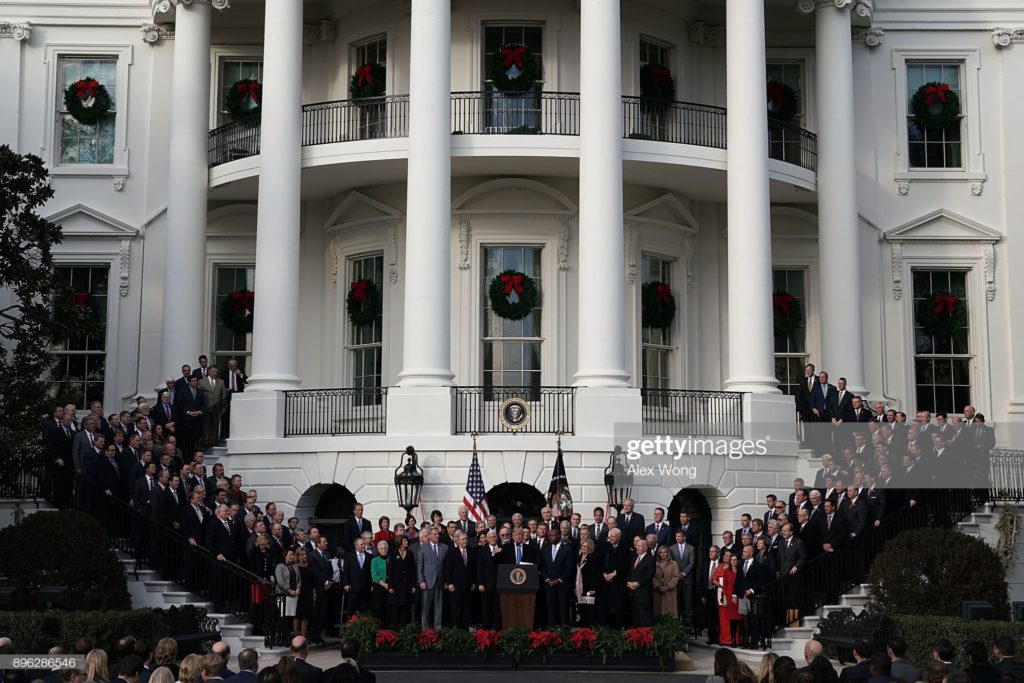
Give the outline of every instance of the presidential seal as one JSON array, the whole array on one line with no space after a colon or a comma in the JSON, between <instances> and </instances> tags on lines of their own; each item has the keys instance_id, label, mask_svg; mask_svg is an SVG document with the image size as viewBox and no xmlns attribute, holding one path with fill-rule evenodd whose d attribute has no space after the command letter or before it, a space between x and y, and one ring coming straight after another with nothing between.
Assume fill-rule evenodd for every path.
<instances>
[{"instance_id":1,"label":"presidential seal","mask_svg":"<svg viewBox=\"0 0 1024 683\"><path fill-rule=\"evenodd\" d=\"M515 397L506 400L500 404L499 411L499 419L502 425L507 429L513 431L518 431L525 428L529 423L531 416L531 410L529 404L521 398Z\"/></svg>"},{"instance_id":2,"label":"presidential seal","mask_svg":"<svg viewBox=\"0 0 1024 683\"><path fill-rule=\"evenodd\" d=\"M520 567L516 567L511 570L509 577L510 583L516 586L521 586L525 584L527 580L527 574L525 570Z\"/></svg>"}]
</instances>

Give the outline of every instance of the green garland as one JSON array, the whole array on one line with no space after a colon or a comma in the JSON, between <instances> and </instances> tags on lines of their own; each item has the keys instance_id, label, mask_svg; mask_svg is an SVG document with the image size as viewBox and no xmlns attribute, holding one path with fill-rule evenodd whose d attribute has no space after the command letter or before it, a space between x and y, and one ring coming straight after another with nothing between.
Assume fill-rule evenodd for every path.
<instances>
[{"instance_id":1,"label":"green garland","mask_svg":"<svg viewBox=\"0 0 1024 683\"><path fill-rule=\"evenodd\" d=\"M946 291L934 291L927 294L919 303L917 309L917 322L927 334L942 337L950 337L958 330L966 326L967 320L967 313L965 304L960 298Z\"/></svg>"},{"instance_id":2,"label":"green garland","mask_svg":"<svg viewBox=\"0 0 1024 683\"><path fill-rule=\"evenodd\" d=\"M71 116L81 123L89 125L95 124L111 108L111 99L106 87L91 77L86 77L73 83L66 88L64 94L65 108ZM92 103L89 107L84 104L91 99Z\"/></svg>"},{"instance_id":3,"label":"green garland","mask_svg":"<svg viewBox=\"0 0 1024 683\"><path fill-rule=\"evenodd\" d=\"M773 293L773 324L775 336L787 337L797 330L803 322L801 307L798 300L786 291L778 291Z\"/></svg>"},{"instance_id":4,"label":"green garland","mask_svg":"<svg viewBox=\"0 0 1024 683\"><path fill-rule=\"evenodd\" d=\"M959 97L947 84L939 82L930 82L921 86L915 93L911 101L911 113L919 124L927 128L934 128L945 129L959 122L961 111Z\"/></svg>"},{"instance_id":5,"label":"green garland","mask_svg":"<svg viewBox=\"0 0 1024 683\"><path fill-rule=\"evenodd\" d=\"M511 43L505 45L496 53L491 56L488 66L487 77L498 91L505 92L525 92L534 88L536 82L542 78L540 66L524 45ZM514 67L520 71L515 78L511 78L508 74Z\"/></svg>"},{"instance_id":6,"label":"green garland","mask_svg":"<svg viewBox=\"0 0 1024 683\"><path fill-rule=\"evenodd\" d=\"M234 334L245 334L253 332L253 317L254 293L249 290L237 290L229 294L221 303L219 309L221 321L225 328Z\"/></svg>"},{"instance_id":7,"label":"green garland","mask_svg":"<svg viewBox=\"0 0 1024 683\"><path fill-rule=\"evenodd\" d=\"M653 281L643 285L641 291L642 315L642 326L647 327L661 329L669 328L673 323L676 313L676 303L670 286L660 281Z\"/></svg>"},{"instance_id":8,"label":"green garland","mask_svg":"<svg viewBox=\"0 0 1024 683\"><path fill-rule=\"evenodd\" d=\"M648 63L640 69L640 89L642 98L659 100L674 101L676 96L675 83L670 70L663 65L656 63Z\"/></svg>"},{"instance_id":9,"label":"green garland","mask_svg":"<svg viewBox=\"0 0 1024 683\"><path fill-rule=\"evenodd\" d=\"M261 113L262 97L262 82L247 78L234 82L225 96L225 107L232 118L236 120L257 116ZM250 107L250 102L257 106Z\"/></svg>"},{"instance_id":10,"label":"green garland","mask_svg":"<svg viewBox=\"0 0 1024 683\"><path fill-rule=\"evenodd\" d=\"M494 277L491 282L488 290L491 307L494 313L500 317L510 320L519 320L525 318L532 310L536 304L538 296L538 291L534 280L524 273L510 269ZM509 299L514 291L519 296L515 304Z\"/></svg>"},{"instance_id":11,"label":"green garland","mask_svg":"<svg viewBox=\"0 0 1024 683\"><path fill-rule=\"evenodd\" d=\"M383 96L386 88L386 66L369 62L358 67L350 80L349 89L350 97L354 99Z\"/></svg>"},{"instance_id":12,"label":"green garland","mask_svg":"<svg viewBox=\"0 0 1024 683\"><path fill-rule=\"evenodd\" d=\"M351 283L349 292L347 296L346 308L349 319L352 324L359 327L369 324L382 313L382 297L380 291L373 281L369 279L361 279Z\"/></svg>"},{"instance_id":13,"label":"green garland","mask_svg":"<svg viewBox=\"0 0 1024 683\"><path fill-rule=\"evenodd\" d=\"M799 97L795 90L783 82L769 81L767 85L768 118L783 123L789 123L797 114L799 107Z\"/></svg>"}]
</instances>

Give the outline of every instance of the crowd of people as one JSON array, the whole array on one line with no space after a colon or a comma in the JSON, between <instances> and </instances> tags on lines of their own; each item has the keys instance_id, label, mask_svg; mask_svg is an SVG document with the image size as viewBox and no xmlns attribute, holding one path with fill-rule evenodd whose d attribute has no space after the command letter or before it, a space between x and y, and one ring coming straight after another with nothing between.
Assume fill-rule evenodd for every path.
<instances>
[{"instance_id":1,"label":"crowd of people","mask_svg":"<svg viewBox=\"0 0 1024 683\"><path fill-rule=\"evenodd\" d=\"M56 668L49 670L0 670L0 680L4 683L338 683L375 683L376 677L362 662L359 642L347 638L341 642L339 664L325 670L308 662L309 646L308 640L298 635L291 640L288 654L279 658L274 664L260 668L259 652L250 648L241 649L236 658L237 670L232 670L230 646L223 641L214 642L211 652L204 654L189 654L179 659L177 642L172 638L161 638L154 647L149 641L133 635L126 635L120 639L110 653L95 646L93 639L87 636L79 638L69 653L49 637L42 637L32 644L17 644L0 635L0 655L29 651L69 660L63 655L74 655L85 664L74 668Z\"/></svg>"}]
</instances>

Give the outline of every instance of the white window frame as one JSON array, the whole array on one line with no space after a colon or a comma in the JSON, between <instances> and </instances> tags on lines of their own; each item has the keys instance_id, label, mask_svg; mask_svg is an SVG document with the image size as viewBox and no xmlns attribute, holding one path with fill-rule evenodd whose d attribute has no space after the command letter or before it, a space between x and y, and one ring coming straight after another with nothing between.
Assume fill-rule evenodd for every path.
<instances>
[{"instance_id":1,"label":"white window frame","mask_svg":"<svg viewBox=\"0 0 1024 683\"><path fill-rule=\"evenodd\" d=\"M221 112L219 104L220 95L224 85L223 78L223 64L225 60L237 59L245 61L263 61L263 46L228 46L218 45L211 47L211 64L209 129L212 130L219 126Z\"/></svg>"},{"instance_id":2,"label":"white window frame","mask_svg":"<svg viewBox=\"0 0 1024 683\"><path fill-rule=\"evenodd\" d=\"M480 91L485 79L484 62L484 26L497 24L510 26L527 25L538 25L542 27L543 59L543 77L539 82L545 92L559 92L559 39L562 30L560 13L526 12L478 12L470 15L471 37L466 56L469 69L469 79L464 88L459 88L454 85L457 81L453 79L453 90ZM457 56L453 50L453 64Z\"/></svg>"},{"instance_id":3,"label":"white window frame","mask_svg":"<svg viewBox=\"0 0 1024 683\"><path fill-rule=\"evenodd\" d=\"M984 156L981 144L981 112L979 90L979 74L981 66L980 49L954 49L944 50L922 49L893 49L892 54L892 68L894 73L896 128L896 144L894 164L894 181L898 183L913 181L940 181L983 182L987 179ZM965 120L962 133L961 158L963 165L960 169L945 169L911 168L909 164L909 144L907 128L908 109L909 105L907 93L907 62L961 63L961 110Z\"/></svg>"},{"instance_id":4,"label":"white window frame","mask_svg":"<svg viewBox=\"0 0 1024 683\"><path fill-rule=\"evenodd\" d=\"M206 337L209 341L206 347L211 358L219 355L216 343L216 321L219 314L218 308L215 302L217 290L217 271L221 268L231 268L238 269L252 267L255 271L255 258L247 257L242 253L234 256L212 255L208 258L208 280L206 289L208 313L206 323L209 327ZM244 352L234 352L238 355L252 357L252 351ZM220 368L222 373L226 368Z\"/></svg>"},{"instance_id":5,"label":"white window frame","mask_svg":"<svg viewBox=\"0 0 1024 683\"><path fill-rule=\"evenodd\" d=\"M129 114L129 73L133 58L133 46L128 44L87 44L47 43L45 47L46 92L46 126L44 142L41 148L41 156L46 164L51 176L74 176L125 177L129 175L129 152L127 138L127 121ZM117 68L114 160L113 164L60 164L60 151L58 117L63 91L60 84L60 59L78 57L109 58L117 60Z\"/></svg>"},{"instance_id":6,"label":"white window frame","mask_svg":"<svg viewBox=\"0 0 1024 683\"><path fill-rule=\"evenodd\" d=\"M812 354L810 341L812 337L809 312L811 308L811 301L816 288L812 286L812 279L810 264L806 262L795 263L779 260L772 263L773 281L775 271L798 271L802 273L804 281L804 287L803 308L801 312L803 319L805 331L804 348L804 366L809 363L813 363L812 358L816 356ZM800 354L794 352L780 353L774 350L774 336L773 339L773 365L776 357L797 358ZM785 384L780 381L780 385Z\"/></svg>"},{"instance_id":7,"label":"white window frame","mask_svg":"<svg viewBox=\"0 0 1024 683\"><path fill-rule=\"evenodd\" d=\"M389 24L361 29L360 31L338 37L339 44L345 45L345 63L337 66L342 70L336 86L341 88L340 92L336 92L332 99L341 100L350 99L349 84L357 66L356 61L356 48L367 41L379 36L384 36L387 42L386 63L386 79L385 94L398 94L396 77L398 70L395 41L396 32ZM404 92L408 93L408 84L406 84Z\"/></svg>"},{"instance_id":8,"label":"white window frame","mask_svg":"<svg viewBox=\"0 0 1024 683\"><path fill-rule=\"evenodd\" d=\"M766 53L766 65L775 64L798 64L801 69L801 90L798 94L800 99L798 117L800 127L813 132L817 130L816 103L816 68L814 52L812 48L805 49L793 48L767 48Z\"/></svg>"},{"instance_id":9,"label":"white window frame","mask_svg":"<svg viewBox=\"0 0 1024 683\"><path fill-rule=\"evenodd\" d=\"M642 314L638 318L638 327L637 344L639 351L637 363L637 386L643 388L644 384L643 363L644 350L647 346L668 351L668 389L678 389L684 386L681 382L684 363L681 357L683 350L680 340L680 331L686 328L684 316L679 314L685 311L686 277L685 255L681 256L673 251L658 247L669 247L667 242L659 245L655 242L648 242L645 248L641 248L637 263L637 291L640 299L637 305ZM642 306L642 287L646 284L642 281L643 261L645 257L662 261L667 263L669 275L669 282L676 305L676 316L668 330L670 344L654 344L646 345L643 341Z\"/></svg>"},{"instance_id":10,"label":"white window frame","mask_svg":"<svg viewBox=\"0 0 1024 683\"><path fill-rule=\"evenodd\" d=\"M348 289L342 284L353 282L354 261L380 256L382 264L382 278L375 283L381 297L382 311L380 343L356 345L353 338L354 326L349 320L346 312L344 318L344 329L342 338L344 343L345 369L342 386L347 387L355 387L354 366L354 352L376 346L380 349L381 363L380 388L387 387L387 376L384 371L386 361L385 328L388 311L384 310L385 290L389 285L387 281L388 251L384 245L379 248L359 250L344 254L344 268L339 267L339 275L344 271L344 280L339 282L339 291L344 293L347 308Z\"/></svg>"}]
</instances>

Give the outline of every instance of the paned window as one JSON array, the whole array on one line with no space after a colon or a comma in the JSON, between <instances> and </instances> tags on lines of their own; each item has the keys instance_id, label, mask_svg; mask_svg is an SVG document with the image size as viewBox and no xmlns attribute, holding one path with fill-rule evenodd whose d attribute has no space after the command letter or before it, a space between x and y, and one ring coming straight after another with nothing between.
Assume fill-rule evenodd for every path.
<instances>
[{"instance_id":1,"label":"paned window","mask_svg":"<svg viewBox=\"0 0 1024 683\"><path fill-rule=\"evenodd\" d=\"M87 406L90 401L103 400L105 376L109 266L72 265L55 267L55 272L58 280L68 287L75 299L76 304L88 308L94 323L88 334L72 332L69 336L53 339L52 351L57 359L49 378L49 394L59 403L72 403L80 407Z\"/></svg>"},{"instance_id":2,"label":"paned window","mask_svg":"<svg viewBox=\"0 0 1024 683\"><path fill-rule=\"evenodd\" d=\"M642 388L647 389L670 389L672 384L671 367L671 358L673 350L671 327L664 329L642 326L641 331L642 357ZM672 286L671 272L672 261L662 257L644 254L642 258L641 272L643 284L658 282Z\"/></svg>"},{"instance_id":3,"label":"paned window","mask_svg":"<svg viewBox=\"0 0 1024 683\"><path fill-rule=\"evenodd\" d=\"M228 123L233 120L229 114L226 105L228 94L238 81L247 79L263 82L263 62L261 58L245 57L226 57L221 60L220 92L218 105L220 124Z\"/></svg>"},{"instance_id":4,"label":"paned window","mask_svg":"<svg viewBox=\"0 0 1024 683\"><path fill-rule=\"evenodd\" d=\"M86 57L62 56L59 61L59 72L57 102L59 158L59 164L113 164L115 160L115 148L117 105L117 59L113 57L94 56ZM67 112L64 97L66 89L74 83L84 79L93 79L105 87L110 99L110 109L95 123L81 123Z\"/></svg>"},{"instance_id":5,"label":"paned window","mask_svg":"<svg viewBox=\"0 0 1024 683\"><path fill-rule=\"evenodd\" d=\"M969 302L966 271L930 270L913 270L915 366L916 388L916 410L928 410L933 413L939 412L956 413L972 403L971 380L971 366L973 359L970 347ZM948 336L930 334L922 327L918 318L922 305L932 305L936 293L950 294L958 298L968 312L964 325Z\"/></svg>"},{"instance_id":6,"label":"paned window","mask_svg":"<svg viewBox=\"0 0 1024 683\"><path fill-rule=\"evenodd\" d=\"M355 395L355 405L379 404L382 398L379 392L373 391L382 387L383 317L382 313L365 325L357 326L349 323L349 346L352 388L369 390ZM364 279L373 281L383 297L384 263L383 253L378 252L349 258L348 263L352 283Z\"/></svg>"},{"instance_id":7,"label":"paned window","mask_svg":"<svg viewBox=\"0 0 1024 683\"><path fill-rule=\"evenodd\" d=\"M908 152L910 168L927 168L958 169L963 167L963 148L962 135L964 120L962 115L955 122L944 128L935 128L923 126L914 118L911 108L911 101L920 87L928 83L936 82L945 84L959 97L961 113L966 110L961 85L962 63L907 62L906 66L907 72L907 100Z\"/></svg>"},{"instance_id":8,"label":"paned window","mask_svg":"<svg viewBox=\"0 0 1024 683\"><path fill-rule=\"evenodd\" d=\"M481 285L483 322L483 383L486 387L530 387L538 390L541 385L541 349L542 345L541 322L542 305L541 248L532 246L488 246L483 249L484 274ZM488 290L492 279L506 270L515 270L532 278L538 290L538 299L531 313L519 320L509 320L496 315L491 308ZM513 289L509 299L516 302L517 296Z\"/></svg>"},{"instance_id":9,"label":"paned window","mask_svg":"<svg viewBox=\"0 0 1024 683\"><path fill-rule=\"evenodd\" d=\"M806 285L806 271L801 269L774 269L773 274L773 292L790 294L794 298L789 310L800 310L801 324L789 335L778 335L774 337L775 372L782 392L788 394L795 394L804 377L804 368L809 359L806 342L807 332L806 320L807 314ZM784 307L787 302L780 302L772 306ZM780 309L779 314L785 313Z\"/></svg>"},{"instance_id":10,"label":"paned window","mask_svg":"<svg viewBox=\"0 0 1024 683\"><path fill-rule=\"evenodd\" d=\"M225 327L221 319L221 307L233 292L254 291L254 265L224 265L216 268L215 275L216 285L214 305L215 324L214 329L214 350L211 364L219 368L222 378L226 376L227 361L234 358L247 376L251 373L252 333L236 333Z\"/></svg>"}]
</instances>

